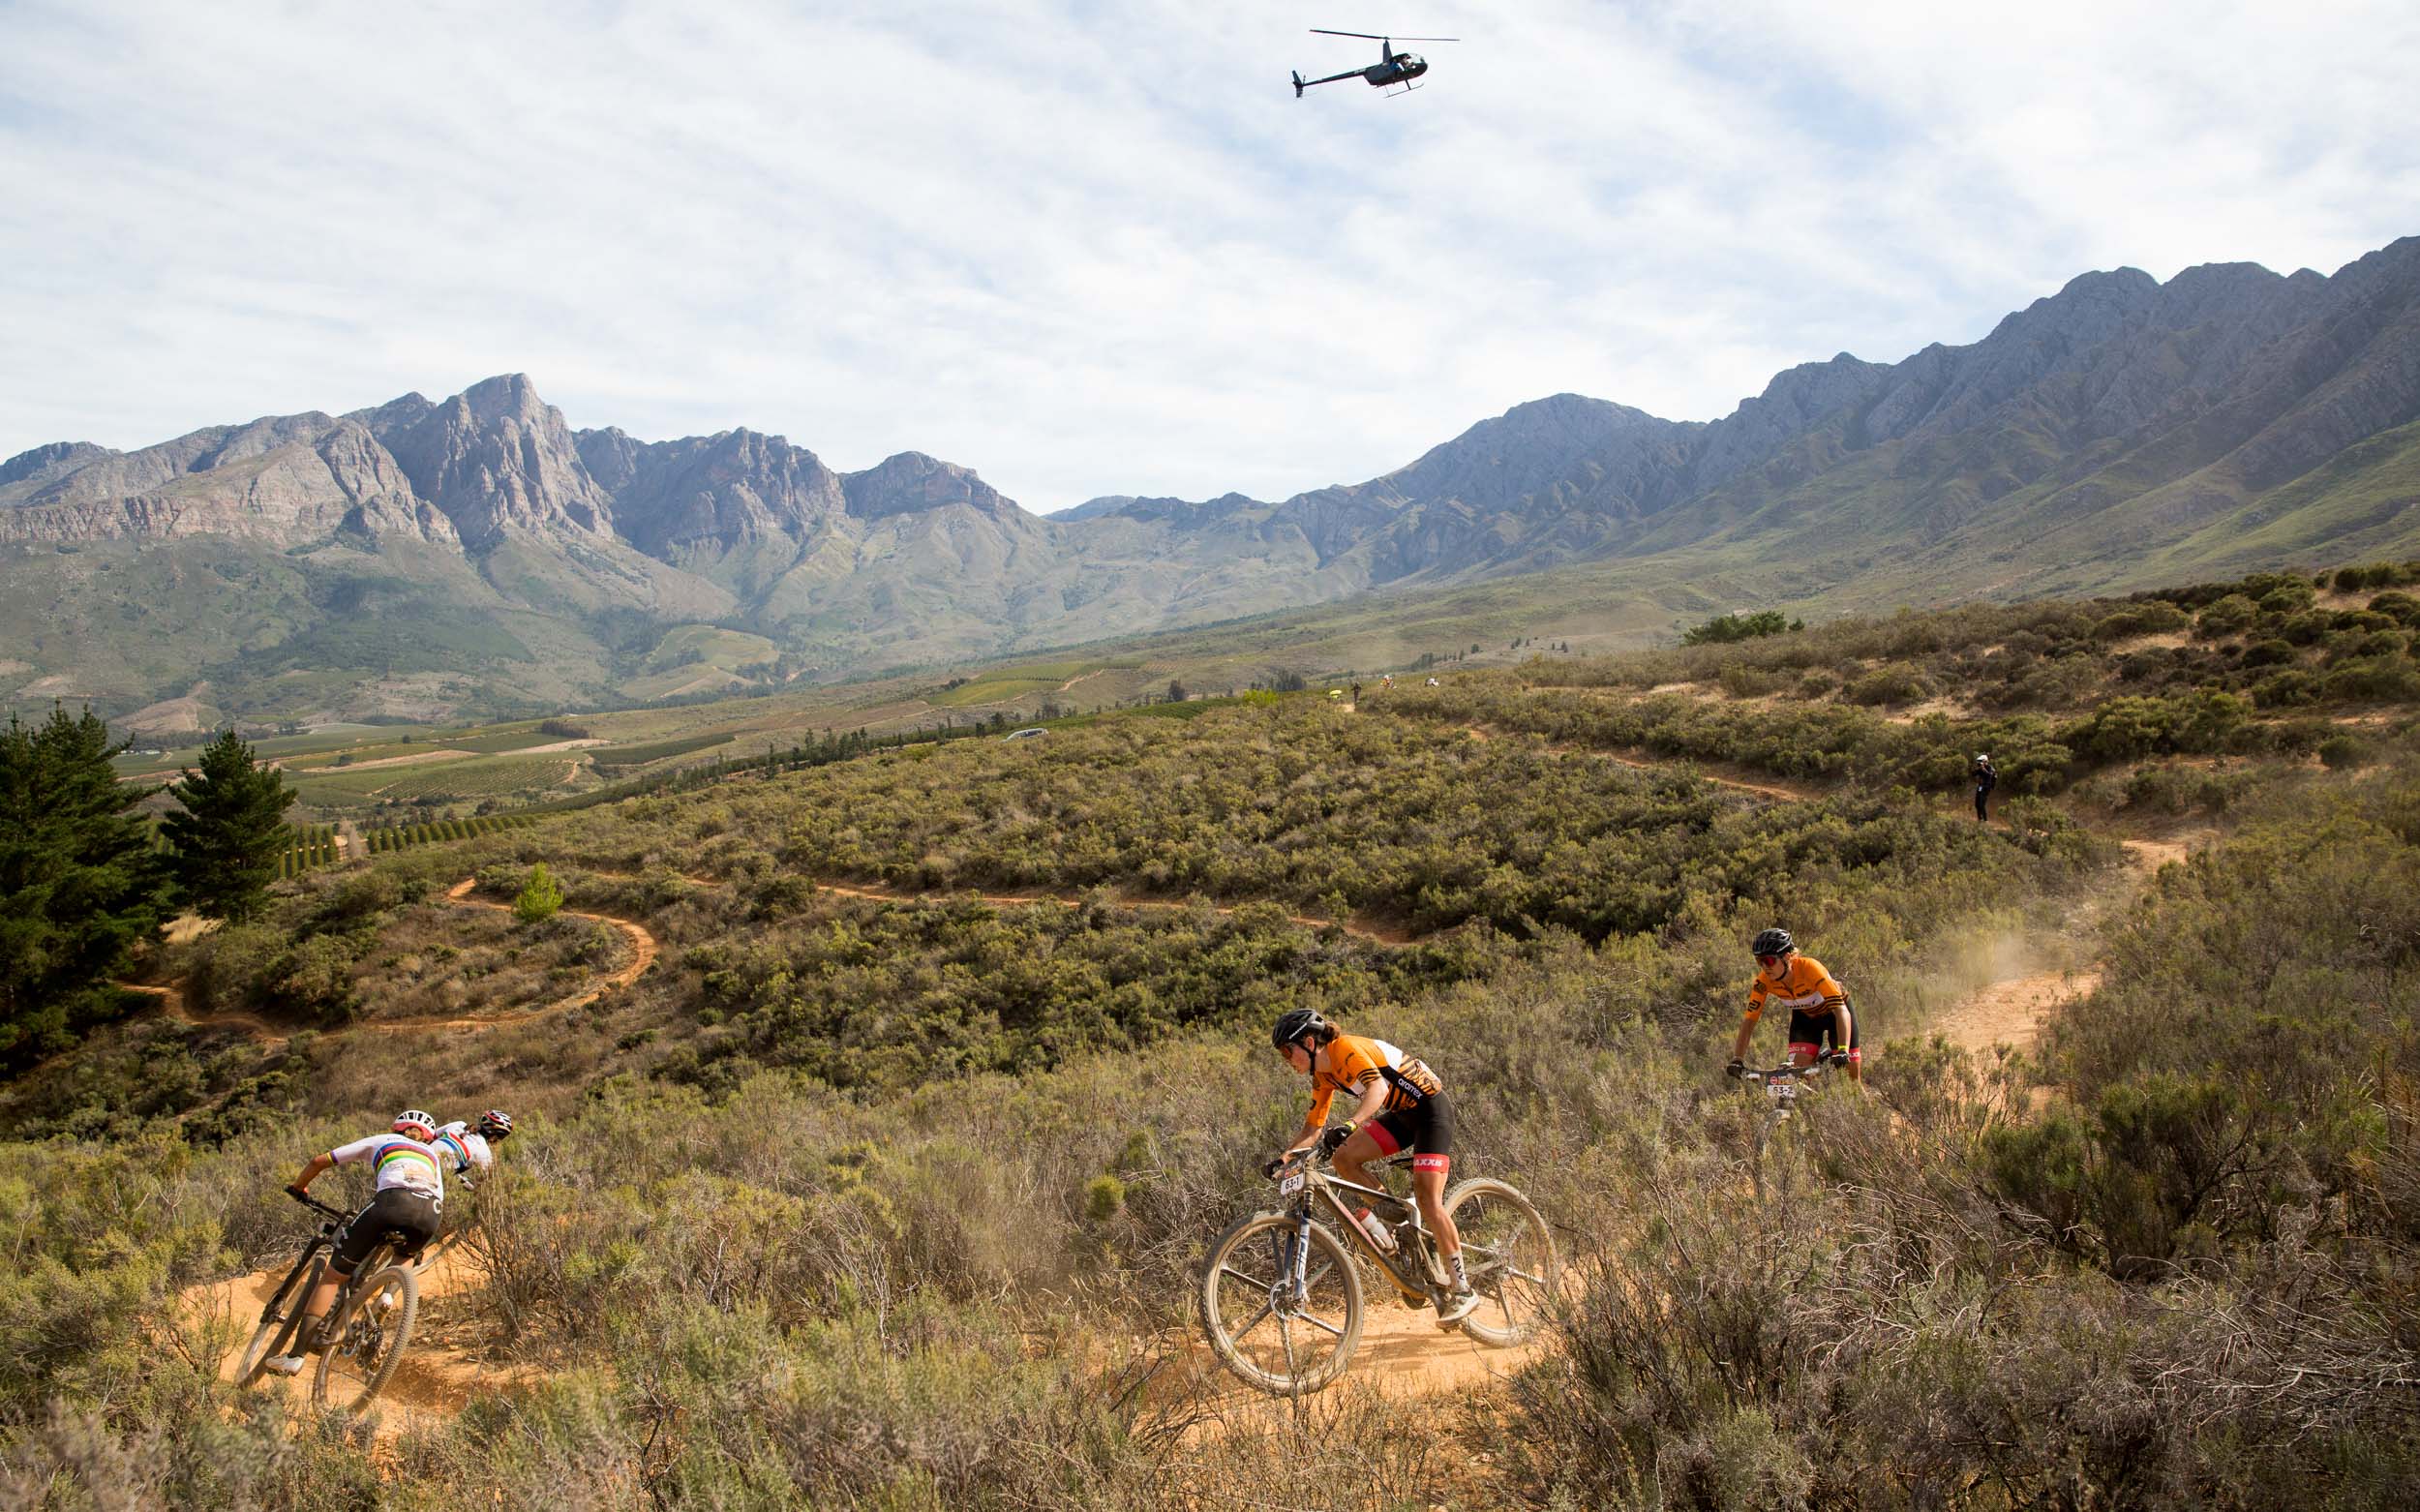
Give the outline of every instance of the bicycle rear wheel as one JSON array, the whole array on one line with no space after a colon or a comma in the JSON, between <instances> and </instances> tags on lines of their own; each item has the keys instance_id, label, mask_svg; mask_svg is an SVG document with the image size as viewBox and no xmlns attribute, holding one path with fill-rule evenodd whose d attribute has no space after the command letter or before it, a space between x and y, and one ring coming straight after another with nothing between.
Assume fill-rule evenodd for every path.
<instances>
[{"instance_id":1,"label":"bicycle rear wheel","mask_svg":"<svg viewBox=\"0 0 2420 1512\"><path fill-rule=\"evenodd\" d=\"M313 1390L314 1406L355 1413L362 1411L390 1379L408 1344L416 1314L417 1293L415 1273L408 1265L387 1265L359 1282L340 1308L318 1360Z\"/></svg>"},{"instance_id":2,"label":"bicycle rear wheel","mask_svg":"<svg viewBox=\"0 0 2420 1512\"><path fill-rule=\"evenodd\" d=\"M1481 1305L1463 1320L1462 1330L1483 1344L1500 1348L1525 1344L1536 1336L1550 1313L1558 1285L1559 1263L1550 1230L1533 1205L1516 1188L1489 1177L1463 1181L1446 1194L1443 1204L1461 1239L1466 1269Z\"/></svg>"},{"instance_id":3,"label":"bicycle rear wheel","mask_svg":"<svg viewBox=\"0 0 2420 1512\"><path fill-rule=\"evenodd\" d=\"M1198 1300L1205 1335L1224 1364L1253 1386L1275 1395L1299 1396L1322 1389L1344 1372L1358 1345L1364 1322L1360 1275L1338 1238L1324 1225L1311 1225L1306 1255L1292 1255L1298 1230L1292 1215L1263 1212L1242 1220L1216 1243L1206 1263ZM1306 1280L1300 1303L1278 1284L1292 1277L1298 1264Z\"/></svg>"},{"instance_id":4,"label":"bicycle rear wheel","mask_svg":"<svg viewBox=\"0 0 2420 1512\"><path fill-rule=\"evenodd\" d=\"M292 1340L299 1327L304 1303L325 1268L324 1255L308 1265L296 1265L263 1308L258 1323L237 1363L236 1385L248 1388L262 1376L264 1362L273 1356L292 1352Z\"/></svg>"}]
</instances>

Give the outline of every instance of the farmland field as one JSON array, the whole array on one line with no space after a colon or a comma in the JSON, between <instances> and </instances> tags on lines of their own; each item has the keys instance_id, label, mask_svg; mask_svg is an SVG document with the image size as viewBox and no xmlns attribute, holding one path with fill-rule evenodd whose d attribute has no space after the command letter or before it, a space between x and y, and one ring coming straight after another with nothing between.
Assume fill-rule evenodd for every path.
<instances>
[{"instance_id":1,"label":"farmland field","mask_svg":"<svg viewBox=\"0 0 2420 1512\"><path fill-rule=\"evenodd\" d=\"M1031 693L1056 691L1078 679L1100 672L1134 670L1142 664L1137 660L1091 660L1019 665L998 669L957 686L926 694L926 701L938 707L958 708L1010 701Z\"/></svg>"}]
</instances>

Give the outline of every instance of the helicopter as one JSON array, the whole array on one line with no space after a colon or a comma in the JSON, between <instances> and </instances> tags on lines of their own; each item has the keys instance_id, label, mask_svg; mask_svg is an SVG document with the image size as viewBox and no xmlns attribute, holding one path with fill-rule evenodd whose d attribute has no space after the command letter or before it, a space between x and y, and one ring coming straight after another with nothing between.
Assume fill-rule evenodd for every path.
<instances>
[{"instance_id":1,"label":"helicopter","mask_svg":"<svg viewBox=\"0 0 2420 1512\"><path fill-rule=\"evenodd\" d=\"M1419 55L1394 50L1392 38L1376 35L1314 28L1313 34L1377 40L1381 43L1380 61L1375 65L1307 81L1298 71L1291 76L1296 98L1300 99L1308 87L1356 77L1383 90L1399 83L1403 88L1393 93L1407 93L1419 86L1414 81L1429 71L1429 64ZM1434 42L1459 42L1451 38L1407 38L1406 41Z\"/></svg>"}]
</instances>

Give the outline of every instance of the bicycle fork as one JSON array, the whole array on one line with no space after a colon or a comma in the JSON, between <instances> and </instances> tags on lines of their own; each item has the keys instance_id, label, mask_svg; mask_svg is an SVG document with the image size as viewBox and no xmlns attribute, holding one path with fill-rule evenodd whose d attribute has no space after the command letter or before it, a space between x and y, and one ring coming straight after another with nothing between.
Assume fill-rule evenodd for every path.
<instances>
[{"instance_id":1,"label":"bicycle fork","mask_svg":"<svg viewBox=\"0 0 2420 1512\"><path fill-rule=\"evenodd\" d=\"M1280 1315L1289 1315L1307 1303L1309 1283L1307 1261L1310 1252L1311 1211L1308 1203L1300 1203L1295 1209L1293 1225L1275 1238L1278 1248L1276 1273L1270 1290L1270 1304Z\"/></svg>"}]
</instances>

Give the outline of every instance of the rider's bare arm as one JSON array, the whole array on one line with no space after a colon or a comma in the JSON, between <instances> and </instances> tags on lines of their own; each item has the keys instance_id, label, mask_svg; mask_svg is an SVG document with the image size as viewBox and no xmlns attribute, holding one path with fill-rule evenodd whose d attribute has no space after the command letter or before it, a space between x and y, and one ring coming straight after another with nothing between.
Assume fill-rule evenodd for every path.
<instances>
[{"instance_id":1,"label":"rider's bare arm","mask_svg":"<svg viewBox=\"0 0 2420 1512\"><path fill-rule=\"evenodd\" d=\"M1762 1006L1761 994L1752 1000L1744 1014L1736 1038L1733 1057L1734 1061L1743 1061L1746 1053L1753 1031L1761 1016Z\"/></svg>"},{"instance_id":2,"label":"rider's bare arm","mask_svg":"<svg viewBox=\"0 0 2420 1512\"><path fill-rule=\"evenodd\" d=\"M322 1152L312 1158L295 1180L289 1187L290 1191L305 1192L317 1178L331 1168L334 1163L331 1154Z\"/></svg>"},{"instance_id":3,"label":"rider's bare arm","mask_svg":"<svg viewBox=\"0 0 2420 1512\"><path fill-rule=\"evenodd\" d=\"M1316 1097L1298 1138L1285 1153L1291 1154L1309 1148L1317 1143L1325 1128L1332 1102L1332 1093L1323 1085ZM1359 1087L1360 1100L1347 1124L1350 1129L1359 1129L1379 1111L1387 1098L1387 1083L1374 1072Z\"/></svg>"}]
</instances>

